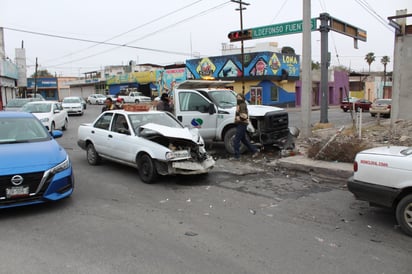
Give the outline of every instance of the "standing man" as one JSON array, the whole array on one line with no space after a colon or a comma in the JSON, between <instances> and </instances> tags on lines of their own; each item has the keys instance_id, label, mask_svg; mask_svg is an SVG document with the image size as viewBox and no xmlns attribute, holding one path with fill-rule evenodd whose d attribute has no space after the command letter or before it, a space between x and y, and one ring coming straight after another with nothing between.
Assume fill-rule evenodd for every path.
<instances>
[{"instance_id":1,"label":"standing man","mask_svg":"<svg viewBox=\"0 0 412 274\"><path fill-rule=\"evenodd\" d=\"M252 158L256 158L259 154L259 150L254 146L250 143L246 136L247 132L247 126L249 122L248 112L247 105L245 101L244 95L238 93L237 97L237 101L235 121L236 127L236 134L234 140L234 153L235 151L234 160L240 160L240 141L252 152Z\"/></svg>"},{"instance_id":2,"label":"standing man","mask_svg":"<svg viewBox=\"0 0 412 274\"><path fill-rule=\"evenodd\" d=\"M102 109L102 112L109 110L111 110L116 109L111 97L107 97L105 101L105 105Z\"/></svg>"},{"instance_id":3,"label":"standing man","mask_svg":"<svg viewBox=\"0 0 412 274\"><path fill-rule=\"evenodd\" d=\"M167 93L163 93L161 96L160 100L161 101L157 102L156 109L159 110L164 111L168 111L172 113L173 113L173 106Z\"/></svg>"}]
</instances>

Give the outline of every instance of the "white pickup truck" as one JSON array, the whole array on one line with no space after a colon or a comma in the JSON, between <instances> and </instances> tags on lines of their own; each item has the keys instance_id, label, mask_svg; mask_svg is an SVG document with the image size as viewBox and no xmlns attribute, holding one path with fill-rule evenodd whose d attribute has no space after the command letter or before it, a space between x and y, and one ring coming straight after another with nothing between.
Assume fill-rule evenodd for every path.
<instances>
[{"instance_id":1,"label":"white pickup truck","mask_svg":"<svg viewBox=\"0 0 412 274\"><path fill-rule=\"evenodd\" d=\"M225 147L228 152L234 154L233 141L236 131L236 125L234 124L237 101L235 91L224 87L234 82L232 81L216 81L194 80L188 80L177 85L172 95L174 107L174 114L183 125L192 128L197 128L205 141L224 141ZM254 142L263 146L277 146L281 148L288 148L294 145L294 138L290 132L288 125L288 113L281 108L269 106L257 105L248 105L250 123L248 127L248 137ZM241 144L241 153L247 149Z\"/></svg>"},{"instance_id":2,"label":"white pickup truck","mask_svg":"<svg viewBox=\"0 0 412 274\"><path fill-rule=\"evenodd\" d=\"M121 98L124 104L125 103L149 103L151 102L151 98L147 96L144 96L141 92L135 91L133 92L131 92L127 95L119 95L118 98Z\"/></svg>"},{"instance_id":3,"label":"white pickup truck","mask_svg":"<svg viewBox=\"0 0 412 274\"><path fill-rule=\"evenodd\" d=\"M395 211L397 222L405 233L412 236L412 147L392 146L387 146L383 147L378 147L362 151L356 155L354 165L354 175L349 178L347 186L349 191L353 193L357 199L370 202L370 204L394 209Z\"/></svg>"}]
</instances>

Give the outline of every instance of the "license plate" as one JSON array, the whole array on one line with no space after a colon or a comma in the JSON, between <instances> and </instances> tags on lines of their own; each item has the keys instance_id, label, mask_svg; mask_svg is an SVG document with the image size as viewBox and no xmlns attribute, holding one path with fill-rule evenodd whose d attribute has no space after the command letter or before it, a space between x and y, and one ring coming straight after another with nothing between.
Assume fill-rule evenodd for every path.
<instances>
[{"instance_id":1,"label":"license plate","mask_svg":"<svg viewBox=\"0 0 412 274\"><path fill-rule=\"evenodd\" d=\"M9 198L24 197L29 195L29 189L28 185L27 187L20 186L18 187L6 188L6 197Z\"/></svg>"},{"instance_id":2,"label":"license plate","mask_svg":"<svg viewBox=\"0 0 412 274\"><path fill-rule=\"evenodd\" d=\"M179 151L173 151L173 153L176 159L177 158L186 158L190 157L190 154L188 150L181 150Z\"/></svg>"}]
</instances>

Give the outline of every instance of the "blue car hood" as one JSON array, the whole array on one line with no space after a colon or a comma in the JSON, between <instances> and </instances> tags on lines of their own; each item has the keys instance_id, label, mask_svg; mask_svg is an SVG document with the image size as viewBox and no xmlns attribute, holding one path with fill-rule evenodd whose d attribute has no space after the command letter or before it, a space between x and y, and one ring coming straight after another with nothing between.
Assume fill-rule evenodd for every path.
<instances>
[{"instance_id":1,"label":"blue car hood","mask_svg":"<svg viewBox=\"0 0 412 274\"><path fill-rule=\"evenodd\" d=\"M53 139L45 141L26 143L0 144L0 175L14 173L25 173L43 171L47 170L66 160L67 152Z\"/></svg>"}]
</instances>

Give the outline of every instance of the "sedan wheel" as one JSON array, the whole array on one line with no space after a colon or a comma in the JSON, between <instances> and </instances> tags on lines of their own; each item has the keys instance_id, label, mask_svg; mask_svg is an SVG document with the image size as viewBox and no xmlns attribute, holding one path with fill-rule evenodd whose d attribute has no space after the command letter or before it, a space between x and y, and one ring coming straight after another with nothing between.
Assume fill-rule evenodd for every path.
<instances>
[{"instance_id":1,"label":"sedan wheel","mask_svg":"<svg viewBox=\"0 0 412 274\"><path fill-rule=\"evenodd\" d=\"M396 218L398 223L404 232L409 235L412 236L412 194L410 194L401 199L396 208Z\"/></svg>"},{"instance_id":2,"label":"sedan wheel","mask_svg":"<svg viewBox=\"0 0 412 274\"><path fill-rule=\"evenodd\" d=\"M87 154L87 160L90 165L98 165L100 163L101 159L96 150L95 149L93 144L89 144L88 143L86 152Z\"/></svg>"},{"instance_id":3,"label":"sedan wheel","mask_svg":"<svg viewBox=\"0 0 412 274\"><path fill-rule=\"evenodd\" d=\"M53 122L52 121L50 130L52 133L55 129L55 123Z\"/></svg>"},{"instance_id":4,"label":"sedan wheel","mask_svg":"<svg viewBox=\"0 0 412 274\"><path fill-rule=\"evenodd\" d=\"M62 129L63 130L65 130L63 131L67 130L68 126L68 121L66 118L63 126Z\"/></svg>"},{"instance_id":5,"label":"sedan wheel","mask_svg":"<svg viewBox=\"0 0 412 274\"><path fill-rule=\"evenodd\" d=\"M147 154L142 154L138 159L137 163L139 175L142 181L149 184L154 182L157 176L157 173L155 165L151 157Z\"/></svg>"}]
</instances>

